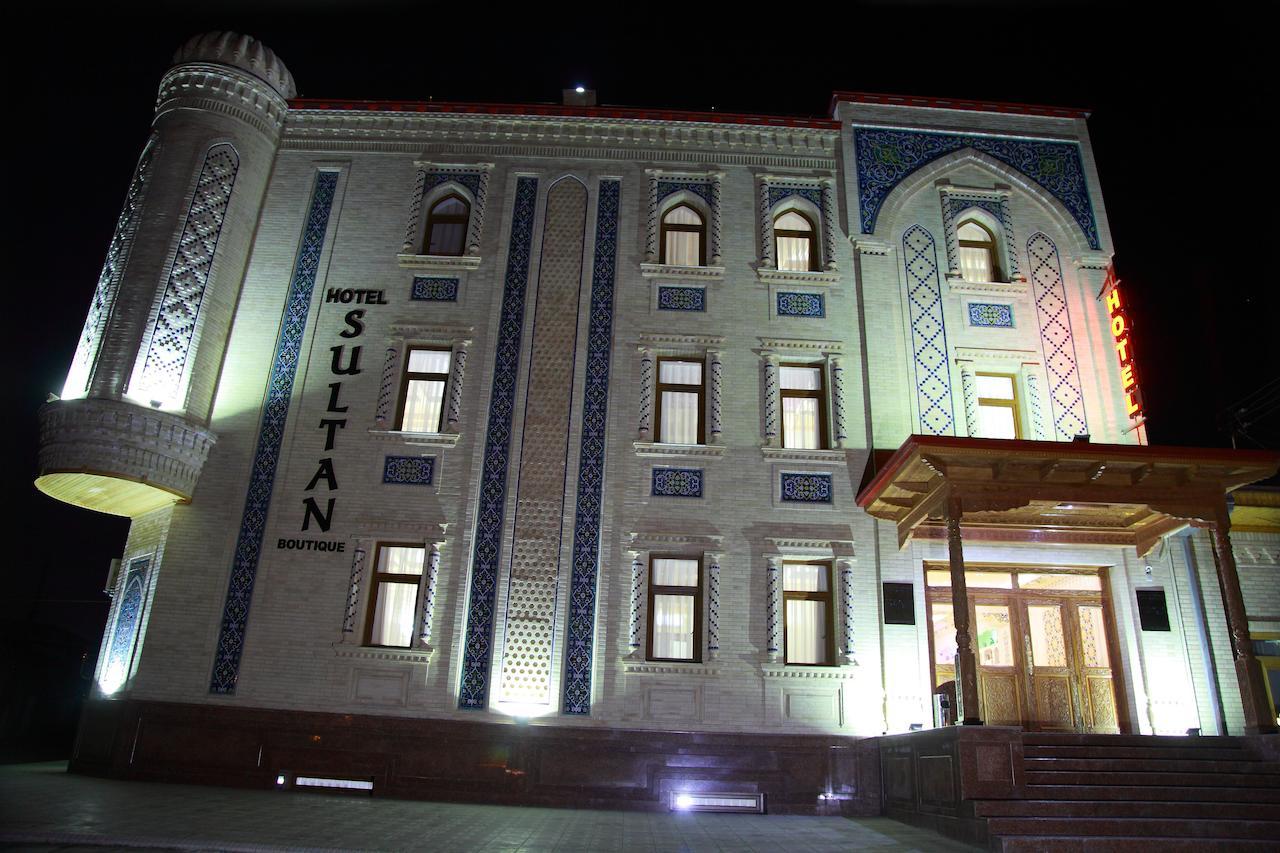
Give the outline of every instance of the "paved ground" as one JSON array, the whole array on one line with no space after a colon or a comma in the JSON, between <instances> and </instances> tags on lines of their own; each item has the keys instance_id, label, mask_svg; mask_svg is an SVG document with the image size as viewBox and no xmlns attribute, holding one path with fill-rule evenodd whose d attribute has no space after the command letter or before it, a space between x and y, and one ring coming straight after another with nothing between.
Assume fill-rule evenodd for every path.
<instances>
[{"instance_id":1,"label":"paved ground","mask_svg":"<svg viewBox=\"0 0 1280 853\"><path fill-rule=\"evenodd\" d=\"M104 780L65 773L65 762L0 766L0 848L51 851L151 848L185 850L269 851L286 850L422 850L518 853L538 851L852 851L974 851L933 834L883 818L849 820L844 818L705 814L658 814L453 804Z\"/></svg>"}]
</instances>

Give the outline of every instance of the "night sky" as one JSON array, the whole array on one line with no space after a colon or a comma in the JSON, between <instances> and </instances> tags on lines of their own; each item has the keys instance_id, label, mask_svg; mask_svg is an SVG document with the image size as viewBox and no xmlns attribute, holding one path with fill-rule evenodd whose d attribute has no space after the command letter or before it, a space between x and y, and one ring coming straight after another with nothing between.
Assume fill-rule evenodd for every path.
<instances>
[{"instance_id":1,"label":"night sky","mask_svg":"<svg viewBox=\"0 0 1280 853\"><path fill-rule=\"evenodd\" d=\"M1280 312L1273 258L1276 223L1268 106L1277 102L1274 46L1259 45L1264 30L1218 6L1220 20L1117 19L1113 4L842 4L843 20L798 9L792 26L754 4L698 20L680 4L586 4L560 14L555 27L504 17L486 5L449 19L436 5L330 4L225 5L223 14L195 17L157 6L134 17L115 8L108 19L49 20L10 38L27 42L30 58L14 63L10 91L29 99L30 127L10 125L10 170L28 204L10 214L21 230L8 255L18 257L22 277L7 281L6 325L18 331L7 358L18 379L12 459L5 474L9 505L19 510L10 576L16 580L19 620L68 630L94 657L108 603L101 591L109 560L122 552L128 521L59 504L35 491L36 412L48 393L60 391L137 157L148 133L156 89L175 49L193 33L230 29L255 35L282 57L305 97L558 103L561 89L580 82L598 91L601 104L825 117L833 89L1086 107L1120 274L1127 285L1152 444L1231 446L1223 412L1251 394L1280 398L1275 338ZM1236 438L1239 447L1280 447L1280 412L1255 413ZM606 10L629 16L605 21Z\"/></svg>"}]
</instances>

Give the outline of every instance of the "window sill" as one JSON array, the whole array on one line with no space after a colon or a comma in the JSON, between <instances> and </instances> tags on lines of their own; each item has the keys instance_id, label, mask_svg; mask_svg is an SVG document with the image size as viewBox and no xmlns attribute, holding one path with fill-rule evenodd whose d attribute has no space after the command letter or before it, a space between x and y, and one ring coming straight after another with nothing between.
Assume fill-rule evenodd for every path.
<instances>
[{"instance_id":1,"label":"window sill","mask_svg":"<svg viewBox=\"0 0 1280 853\"><path fill-rule=\"evenodd\" d=\"M661 278L690 281L723 280L726 268L722 266L689 266L642 263L640 267L641 274L646 278Z\"/></svg>"},{"instance_id":2,"label":"window sill","mask_svg":"<svg viewBox=\"0 0 1280 853\"><path fill-rule=\"evenodd\" d=\"M842 666L786 665L785 664L763 663L761 667L763 677L767 679L777 678L800 679L845 680L853 679L857 675L856 665Z\"/></svg>"},{"instance_id":3,"label":"window sill","mask_svg":"<svg viewBox=\"0 0 1280 853\"><path fill-rule=\"evenodd\" d=\"M411 269L422 269L469 270L477 268L483 259L479 256L466 255L460 256L439 256L399 254L396 256L400 267Z\"/></svg>"},{"instance_id":4,"label":"window sill","mask_svg":"<svg viewBox=\"0 0 1280 853\"><path fill-rule=\"evenodd\" d=\"M761 447L762 458L792 462L813 462L828 465L847 465L847 454L845 450L805 449L770 447Z\"/></svg>"},{"instance_id":5,"label":"window sill","mask_svg":"<svg viewBox=\"0 0 1280 853\"><path fill-rule=\"evenodd\" d=\"M368 433L377 439L392 441L398 441L406 445L442 447L455 447L462 436L458 433L427 433L390 430L369 429Z\"/></svg>"},{"instance_id":6,"label":"window sill","mask_svg":"<svg viewBox=\"0 0 1280 853\"><path fill-rule=\"evenodd\" d=\"M635 661L624 658L624 673L630 675L677 675L700 676L719 676L719 669L706 663L692 662L687 663L667 661Z\"/></svg>"},{"instance_id":7,"label":"window sill","mask_svg":"<svg viewBox=\"0 0 1280 853\"><path fill-rule=\"evenodd\" d=\"M719 458L724 455L725 449L724 445L691 445L659 443L636 441L632 443L637 456L661 456Z\"/></svg>"},{"instance_id":8,"label":"window sill","mask_svg":"<svg viewBox=\"0 0 1280 853\"><path fill-rule=\"evenodd\" d=\"M429 663L434 653L434 649L430 647L410 648L370 647L338 644L334 646L334 652L337 657L344 658L424 664Z\"/></svg>"},{"instance_id":9,"label":"window sill","mask_svg":"<svg viewBox=\"0 0 1280 853\"><path fill-rule=\"evenodd\" d=\"M960 277L948 273L947 278L948 287L951 292L963 295L976 295L989 296L993 295L1014 296L1025 295L1030 291L1026 280L1017 280L1009 282L973 282L967 281Z\"/></svg>"},{"instance_id":10,"label":"window sill","mask_svg":"<svg viewBox=\"0 0 1280 853\"><path fill-rule=\"evenodd\" d=\"M812 271L780 270L773 268L757 267L756 271L759 278L762 282L773 284L807 284L811 285L830 284L834 285L840 281L840 273L836 270Z\"/></svg>"}]
</instances>

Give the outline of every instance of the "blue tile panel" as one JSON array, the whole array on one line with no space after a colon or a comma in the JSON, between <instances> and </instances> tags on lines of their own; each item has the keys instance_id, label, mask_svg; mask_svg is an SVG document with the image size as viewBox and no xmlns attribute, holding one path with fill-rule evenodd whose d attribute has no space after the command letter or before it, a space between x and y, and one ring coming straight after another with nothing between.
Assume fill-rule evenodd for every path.
<instances>
[{"instance_id":1,"label":"blue tile panel","mask_svg":"<svg viewBox=\"0 0 1280 853\"><path fill-rule=\"evenodd\" d=\"M713 205L712 196L712 186L710 181L674 180L658 180L657 185L657 200L660 205L668 197L680 191L687 191L701 198L709 207Z\"/></svg>"},{"instance_id":2,"label":"blue tile panel","mask_svg":"<svg viewBox=\"0 0 1280 853\"><path fill-rule=\"evenodd\" d=\"M669 497L686 497L699 498L703 497L703 469L669 468L652 468L651 492L652 496Z\"/></svg>"},{"instance_id":3,"label":"blue tile panel","mask_svg":"<svg viewBox=\"0 0 1280 853\"><path fill-rule=\"evenodd\" d=\"M466 188L474 199L478 197L481 178L479 171L472 173L440 172L425 172L424 191L424 196L429 193L436 187L444 183L453 182Z\"/></svg>"},{"instance_id":4,"label":"blue tile panel","mask_svg":"<svg viewBox=\"0 0 1280 853\"><path fill-rule=\"evenodd\" d=\"M419 276L415 276L412 283L410 296L411 300L422 301L440 301L457 302L459 283L458 278L450 278Z\"/></svg>"},{"instance_id":5,"label":"blue tile panel","mask_svg":"<svg viewBox=\"0 0 1280 853\"><path fill-rule=\"evenodd\" d=\"M971 148L1009 165L1037 183L1064 205L1086 235L1091 248L1098 249L1100 245L1094 213L1089 196L1079 147L1076 143L871 128L854 128L856 166L859 186L859 213L862 233L874 233L877 216L886 198L903 179L923 166L945 155L966 148Z\"/></svg>"},{"instance_id":6,"label":"blue tile panel","mask_svg":"<svg viewBox=\"0 0 1280 853\"><path fill-rule=\"evenodd\" d=\"M927 230L915 224L903 235L904 258L920 419L921 434L954 435L954 422L947 343L934 238Z\"/></svg>"},{"instance_id":7,"label":"blue tile panel","mask_svg":"<svg viewBox=\"0 0 1280 853\"><path fill-rule=\"evenodd\" d=\"M434 476L435 457L427 456L385 456L382 480L383 484L412 485L432 485Z\"/></svg>"},{"instance_id":8,"label":"blue tile panel","mask_svg":"<svg viewBox=\"0 0 1280 853\"><path fill-rule=\"evenodd\" d=\"M460 682L459 709L480 710L487 708L493 637L495 601L502 532L504 521L514 402L524 320L538 182L536 178L522 176L517 180L508 255L485 442L484 459L469 588L469 601Z\"/></svg>"},{"instance_id":9,"label":"blue tile panel","mask_svg":"<svg viewBox=\"0 0 1280 853\"><path fill-rule=\"evenodd\" d=\"M825 318L825 302L823 294L794 292L777 292L776 297L776 311L779 316L786 316L812 318Z\"/></svg>"},{"instance_id":10,"label":"blue tile panel","mask_svg":"<svg viewBox=\"0 0 1280 853\"><path fill-rule=\"evenodd\" d=\"M140 625L140 619L146 594L148 570L151 562L150 558L139 558L131 561L126 576L114 628L109 639L109 649L102 672L101 682L121 682L128 677Z\"/></svg>"},{"instance_id":11,"label":"blue tile panel","mask_svg":"<svg viewBox=\"0 0 1280 853\"><path fill-rule=\"evenodd\" d=\"M572 715L590 715L591 705L593 652L600 553L601 523L609 381L617 248L620 180L602 180L599 185L585 385L582 409L583 419L573 541L573 563L561 712Z\"/></svg>"},{"instance_id":12,"label":"blue tile panel","mask_svg":"<svg viewBox=\"0 0 1280 853\"><path fill-rule=\"evenodd\" d=\"M971 302L968 306L969 323L974 326L1012 328L1014 327L1011 305L1007 304Z\"/></svg>"},{"instance_id":13,"label":"blue tile panel","mask_svg":"<svg viewBox=\"0 0 1280 853\"><path fill-rule=\"evenodd\" d=\"M705 288L692 287L658 286L657 307L661 310L688 311L702 312L706 311Z\"/></svg>"},{"instance_id":14,"label":"blue tile panel","mask_svg":"<svg viewBox=\"0 0 1280 853\"><path fill-rule=\"evenodd\" d=\"M833 503L833 477L829 474L783 473L780 476L780 499L785 502L829 504Z\"/></svg>"},{"instance_id":15,"label":"blue tile panel","mask_svg":"<svg viewBox=\"0 0 1280 853\"><path fill-rule=\"evenodd\" d=\"M1058 252L1055 244L1044 233L1036 233L1029 238L1027 247L1033 298L1036 304L1057 440L1070 441L1074 436L1088 432L1077 360Z\"/></svg>"},{"instance_id":16,"label":"blue tile panel","mask_svg":"<svg viewBox=\"0 0 1280 853\"><path fill-rule=\"evenodd\" d=\"M819 210L823 209L821 187L805 187L801 188L771 185L768 190L769 206L771 211L779 202L791 197L800 197L810 202Z\"/></svg>"},{"instance_id":17,"label":"blue tile panel","mask_svg":"<svg viewBox=\"0 0 1280 853\"><path fill-rule=\"evenodd\" d=\"M316 176L309 211L285 304L265 396L260 426L214 661L210 687L210 693L228 695L235 693L248 617L272 491L310 304L338 178L338 172L320 171Z\"/></svg>"}]
</instances>

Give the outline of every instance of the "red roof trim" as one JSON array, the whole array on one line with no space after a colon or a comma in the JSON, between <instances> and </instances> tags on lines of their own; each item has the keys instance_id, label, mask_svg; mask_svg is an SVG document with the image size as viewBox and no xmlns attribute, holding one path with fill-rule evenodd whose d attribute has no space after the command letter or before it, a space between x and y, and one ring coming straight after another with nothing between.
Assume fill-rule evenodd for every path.
<instances>
[{"instance_id":1,"label":"red roof trim","mask_svg":"<svg viewBox=\"0 0 1280 853\"><path fill-rule=\"evenodd\" d=\"M832 94L831 109L833 115L839 102L869 103L895 106L1005 113L1044 116L1062 118L1088 118L1092 110L1088 108L1078 108L996 101L978 101L961 99L894 95L860 92L837 91Z\"/></svg>"},{"instance_id":2,"label":"red roof trim","mask_svg":"<svg viewBox=\"0 0 1280 853\"><path fill-rule=\"evenodd\" d=\"M471 103L379 100L354 100L295 98L288 102L291 109L374 112L401 112L533 116L549 116L714 123L719 124L743 124L830 130L838 130L841 124L836 120L785 116L617 107L595 107L546 104Z\"/></svg>"}]
</instances>

